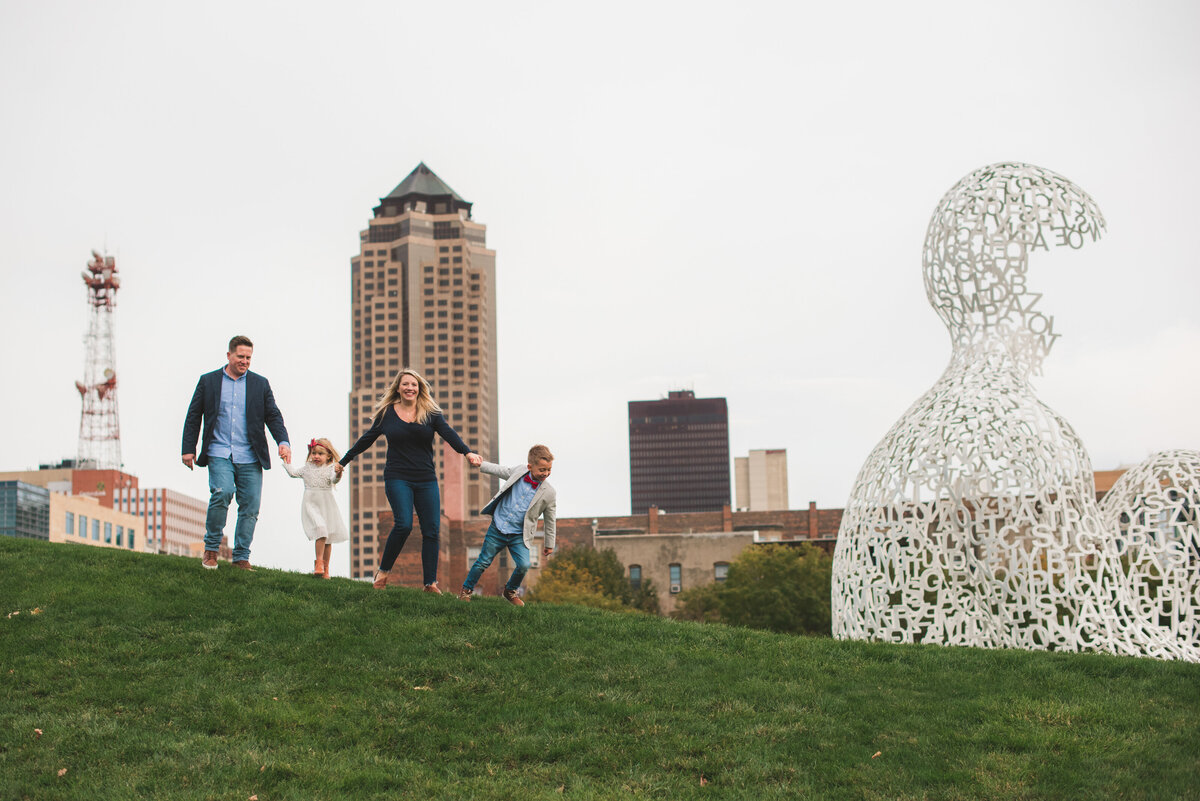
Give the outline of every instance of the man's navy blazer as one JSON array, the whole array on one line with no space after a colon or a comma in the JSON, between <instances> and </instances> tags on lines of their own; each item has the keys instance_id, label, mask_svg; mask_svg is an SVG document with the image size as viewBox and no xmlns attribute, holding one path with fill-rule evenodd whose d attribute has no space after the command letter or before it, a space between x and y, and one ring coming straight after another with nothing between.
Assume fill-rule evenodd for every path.
<instances>
[{"instance_id":1,"label":"man's navy blazer","mask_svg":"<svg viewBox=\"0 0 1200 801\"><path fill-rule=\"evenodd\" d=\"M246 430L251 447L263 469L270 469L270 456L264 425L277 443L290 442L282 415L275 402L268 379L249 370L245 375L246 385ZM196 453L196 443L203 423L203 433L200 450L195 461L200 467L208 464L208 451L213 439L220 401L224 368L201 375L188 409L183 430L181 454Z\"/></svg>"}]
</instances>

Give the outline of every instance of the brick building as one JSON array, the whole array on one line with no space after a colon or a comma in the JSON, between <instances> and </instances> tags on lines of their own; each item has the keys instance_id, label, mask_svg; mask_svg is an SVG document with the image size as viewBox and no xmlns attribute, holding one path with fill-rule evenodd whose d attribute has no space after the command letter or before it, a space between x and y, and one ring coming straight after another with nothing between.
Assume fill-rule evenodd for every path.
<instances>
[{"instance_id":1,"label":"brick building","mask_svg":"<svg viewBox=\"0 0 1200 801\"><path fill-rule=\"evenodd\" d=\"M177 491L164 488L134 489L119 489L113 498L116 509L141 517L145 521L146 551L196 557L202 556L208 502ZM222 541L220 551L222 558L229 558L231 554L226 537Z\"/></svg>"}]
</instances>

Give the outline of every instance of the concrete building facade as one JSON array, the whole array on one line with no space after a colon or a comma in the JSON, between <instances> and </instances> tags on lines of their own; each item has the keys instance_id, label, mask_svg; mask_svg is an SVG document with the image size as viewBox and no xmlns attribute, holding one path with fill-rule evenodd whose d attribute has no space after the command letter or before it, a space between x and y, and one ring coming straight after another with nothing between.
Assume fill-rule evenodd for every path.
<instances>
[{"instance_id":1,"label":"concrete building facade","mask_svg":"<svg viewBox=\"0 0 1200 801\"><path fill-rule=\"evenodd\" d=\"M97 497L82 495L69 495L52 491L49 498L49 519L48 538L50 542L78 544L134 551L147 551L143 520L137 516L106 506Z\"/></svg>"},{"instance_id":2,"label":"concrete building facade","mask_svg":"<svg viewBox=\"0 0 1200 801\"><path fill-rule=\"evenodd\" d=\"M402 368L410 366L426 378L450 425L486 459L495 461L499 454L497 372L495 253L486 246L486 227L471 218L471 203L464 200L422 163L379 203L366 229L361 232L359 253L351 259L352 349L352 387L349 400L349 446L371 426L374 405ZM382 478L386 449L381 441L359 457L349 471L351 577L372 576L380 554L379 514L389 511ZM468 509L477 511L488 501L496 482L489 476L475 473L466 478L465 499ZM441 448L435 448L435 464L443 484L447 461Z\"/></svg>"},{"instance_id":3,"label":"concrete building facade","mask_svg":"<svg viewBox=\"0 0 1200 801\"><path fill-rule=\"evenodd\" d=\"M197 557L202 555L208 502L174 490L164 488L121 489L114 495L114 505L118 510L141 518L144 522L146 551Z\"/></svg>"},{"instance_id":4,"label":"concrete building facade","mask_svg":"<svg viewBox=\"0 0 1200 801\"><path fill-rule=\"evenodd\" d=\"M630 401L628 405L631 510L632 514L644 514L652 506L674 513L716 511L731 503L730 480L730 463L727 404L724 398L696 398L692 390L670 391L666 399L647 401Z\"/></svg>"},{"instance_id":5,"label":"concrete building facade","mask_svg":"<svg viewBox=\"0 0 1200 801\"><path fill-rule=\"evenodd\" d=\"M767 511L784 510L788 509L787 458L786 448L766 450L750 450L747 457L736 457L734 461L736 508L741 511Z\"/></svg>"}]
</instances>

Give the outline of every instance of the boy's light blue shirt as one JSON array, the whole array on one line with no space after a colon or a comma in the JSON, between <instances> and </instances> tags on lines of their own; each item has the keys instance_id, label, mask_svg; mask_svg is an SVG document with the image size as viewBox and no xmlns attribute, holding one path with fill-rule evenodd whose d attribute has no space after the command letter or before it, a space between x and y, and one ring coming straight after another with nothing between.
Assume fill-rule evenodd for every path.
<instances>
[{"instance_id":1,"label":"boy's light blue shirt","mask_svg":"<svg viewBox=\"0 0 1200 801\"><path fill-rule=\"evenodd\" d=\"M537 489L530 483L527 475L516 482L498 503L493 514L493 522L498 530L502 533L510 535L522 534L524 530L524 520Z\"/></svg>"},{"instance_id":2,"label":"boy's light blue shirt","mask_svg":"<svg viewBox=\"0 0 1200 801\"><path fill-rule=\"evenodd\" d=\"M208 449L208 457L229 458L236 464L256 463L258 460L252 450L247 436L246 413L246 373L237 379L231 378L227 371L222 370L222 382L221 397L212 441Z\"/></svg>"}]
</instances>

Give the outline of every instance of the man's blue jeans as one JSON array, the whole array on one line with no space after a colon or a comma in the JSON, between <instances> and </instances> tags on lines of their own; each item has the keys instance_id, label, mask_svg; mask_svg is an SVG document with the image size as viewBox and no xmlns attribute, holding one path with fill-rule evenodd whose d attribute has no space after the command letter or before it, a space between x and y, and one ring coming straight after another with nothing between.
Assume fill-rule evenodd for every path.
<instances>
[{"instance_id":1,"label":"man's blue jeans","mask_svg":"<svg viewBox=\"0 0 1200 801\"><path fill-rule=\"evenodd\" d=\"M510 535L501 533L493 522L487 532L479 555L469 572L463 588L468 591L472 591L482 574L501 550L507 548L514 562L514 569L505 587L506 590L517 591L530 567L530 553L523 539L523 534L519 533Z\"/></svg>"},{"instance_id":2,"label":"man's blue jeans","mask_svg":"<svg viewBox=\"0 0 1200 801\"><path fill-rule=\"evenodd\" d=\"M441 512L439 487L437 481L415 482L402 479L385 479L385 493L393 514L393 526L384 547L379 569L384 572L391 570L412 529L414 508L421 525L423 582L427 585L436 583L439 557L440 527Z\"/></svg>"},{"instance_id":3,"label":"man's blue jeans","mask_svg":"<svg viewBox=\"0 0 1200 801\"><path fill-rule=\"evenodd\" d=\"M208 467L210 498L207 512L204 542L205 550L219 551L230 503L236 497L238 508L233 550L233 561L248 561L260 505L262 482L262 469L259 463L234 464L230 458L209 458Z\"/></svg>"}]
</instances>

